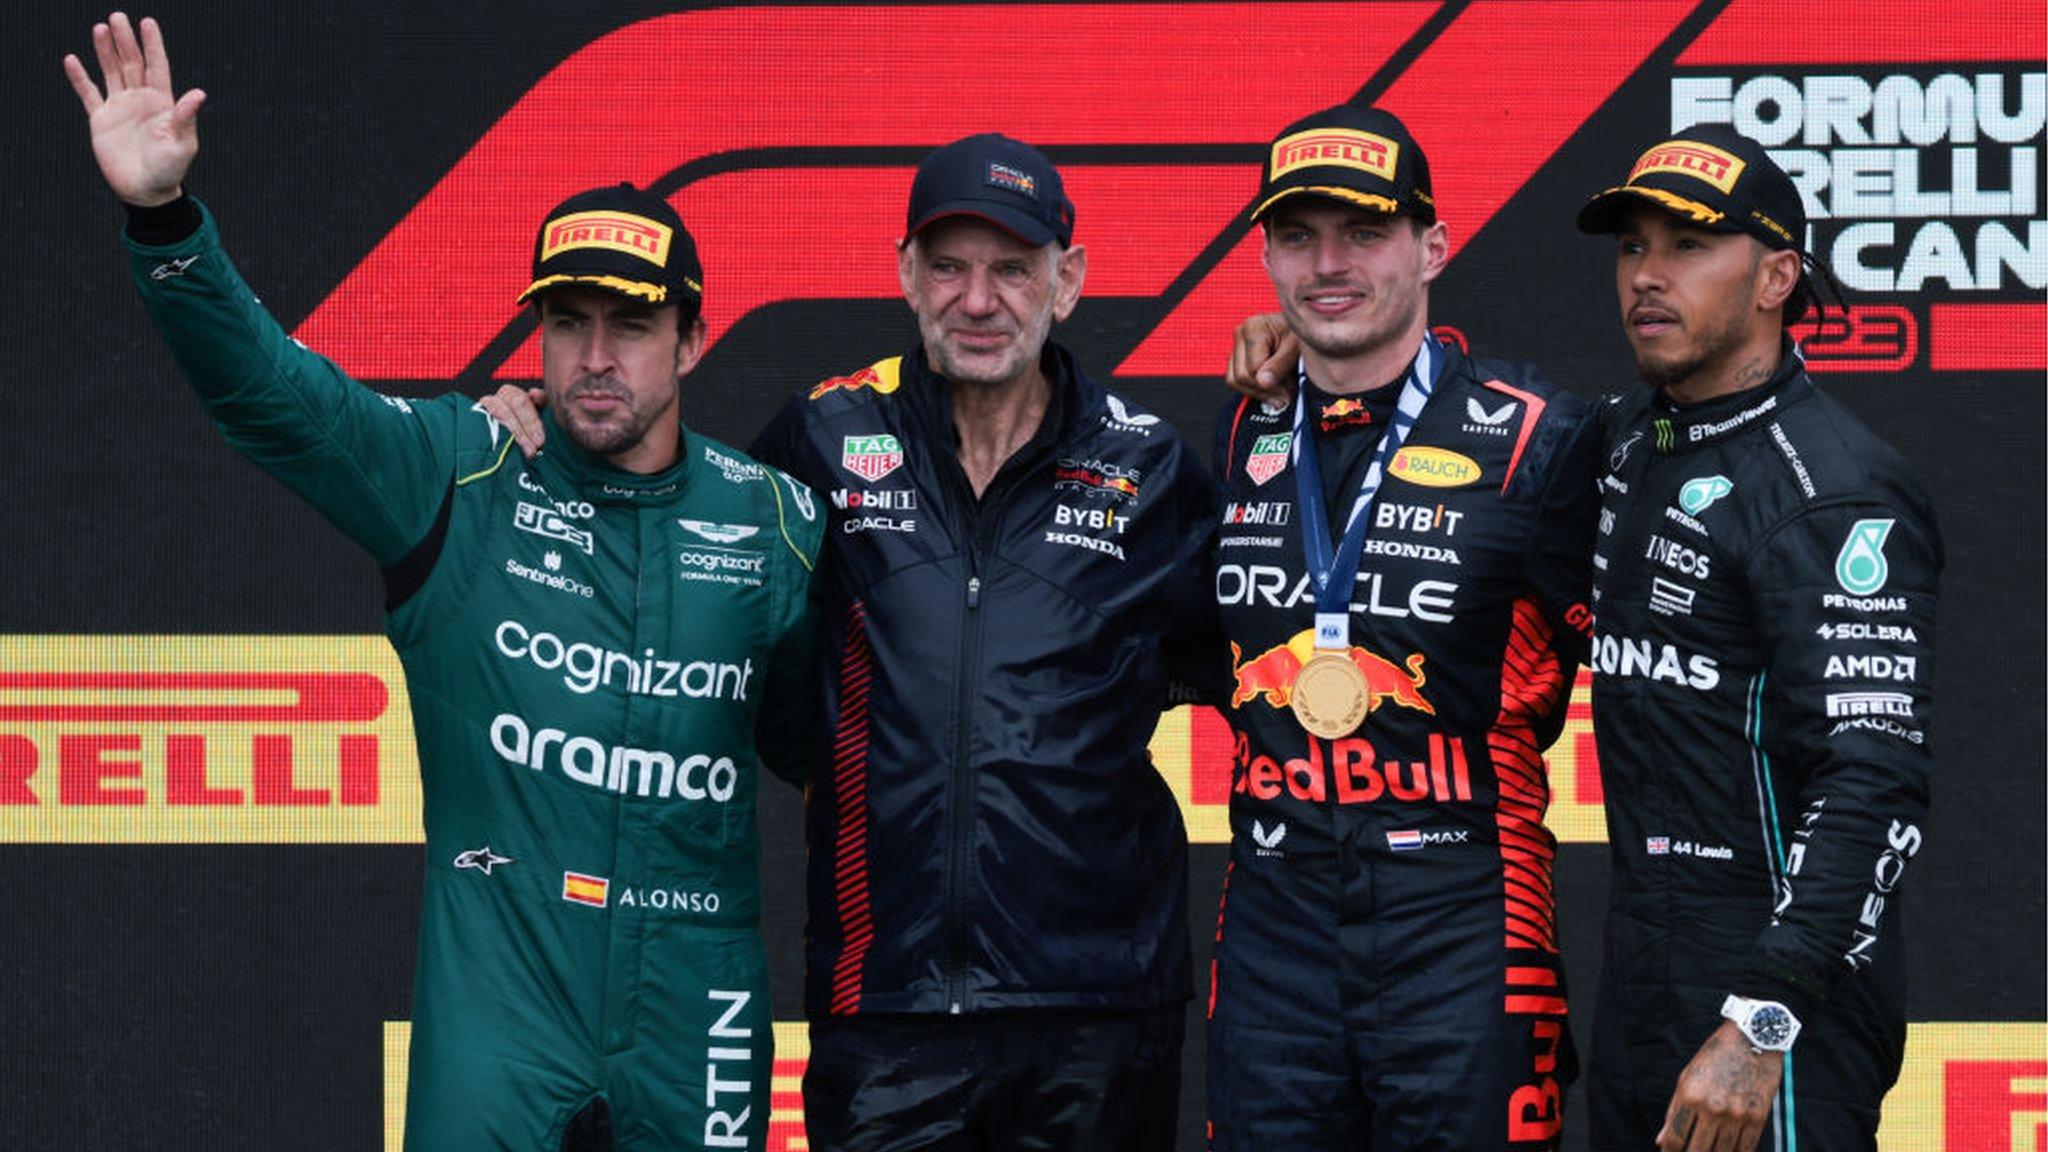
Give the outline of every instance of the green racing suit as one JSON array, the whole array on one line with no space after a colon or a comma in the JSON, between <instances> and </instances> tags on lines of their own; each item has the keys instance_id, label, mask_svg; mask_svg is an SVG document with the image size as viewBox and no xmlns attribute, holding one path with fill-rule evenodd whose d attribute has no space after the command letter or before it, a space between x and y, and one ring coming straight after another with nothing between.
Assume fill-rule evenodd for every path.
<instances>
[{"instance_id":1,"label":"green racing suit","mask_svg":"<svg viewBox=\"0 0 2048 1152\"><path fill-rule=\"evenodd\" d=\"M196 232L165 246L130 242L135 283L178 363L231 443L366 548L386 570L388 634L404 666L421 767L426 860L404 1137L411 1152L490 1148L554 1152L570 1133L608 1127L616 1149L765 1147L773 1036L759 919L756 768L800 777L814 688L812 570L825 526L810 490L735 451L685 429L680 463L653 476L613 470L550 424L545 452L526 462L506 431L460 395L410 401L376 394L287 336L238 277L204 212Z\"/></svg>"}]
</instances>

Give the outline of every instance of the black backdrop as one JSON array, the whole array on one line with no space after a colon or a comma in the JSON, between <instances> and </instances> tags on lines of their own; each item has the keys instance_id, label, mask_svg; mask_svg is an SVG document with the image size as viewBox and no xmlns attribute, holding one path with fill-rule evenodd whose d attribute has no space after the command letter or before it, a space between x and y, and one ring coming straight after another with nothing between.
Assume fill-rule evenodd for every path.
<instances>
[{"instance_id":1,"label":"black backdrop","mask_svg":"<svg viewBox=\"0 0 2048 1152\"><path fill-rule=\"evenodd\" d=\"M420 853L417 843L108 843L133 837L24 832L47 814L17 810L0 845L0 1130L21 1147L368 1147L380 1146L383 1022L407 1019ZM1361 92L1400 98L1412 125L1464 123L1482 140L1552 137L1489 215L1467 226L1432 313L1475 345L1543 362L1550 374L1590 394L1629 382L1605 248L1568 226L1571 209L1669 125L1674 77L1999 75L2020 111L2042 70L2041 13L2025 5L1581 5L1602 35L1642 40L1642 63L1549 125L1567 101L1456 104L1465 82L1418 79L1455 47L1476 73L1537 51L1565 73L1585 65L1539 34L1566 5L1495 0L1495 4L1156 6L1159 40L1200 39L1218 127L1209 133L1144 135L1148 117L1188 122L1188 111L1149 104L1176 90L1134 58L1069 109L1019 108L1033 126L1064 114L1072 130L976 124L1036 137L1064 165L1182 167L1239 182L1222 199L1171 179L1142 185L1167 220L1249 198L1262 139L1298 111ZM86 52L97 9L58 1L16 12L3 44L13 288L4 355L18 445L8 470L0 637L373 634L381 629L379 584L370 561L221 444L179 382L133 300L116 234L121 217L92 168L78 108L57 62L65 51ZM1892 308L1843 353L1868 367L1822 382L1902 449L1933 491L1950 548L1940 632L1937 802L1908 896L1914 1020L2038 1024L2043 1018L2043 309L2040 241L1987 284L1957 285L1961 274L1857 301ZM601 38L672 5L163 4L180 85L208 88L194 188L223 221L229 249L288 327L300 326L548 71ZM911 326L901 304L864 288L833 299L842 269L886 265L892 233L813 256L802 293L772 296L730 324L686 388L686 419L741 444L788 391L897 349ZM961 19L1010 27L941 43L891 45L872 31L879 9L845 9L844 99L908 109L888 134L803 146L801 163L896 172L955 132L916 116L936 98L905 61L960 56L997 89L1019 75L1060 75L1106 6L960 6ZM1198 224L1152 294L1093 293L1061 334L1098 377L1209 300L1210 270L1245 259L1227 210ZM768 790L769 929L780 1018L799 1005L800 806ZM1599 844L1569 844L1559 878L1566 949L1583 1010L1596 970L1605 858ZM1186 364L1221 366L1221 333L1209 348L1171 358L1178 374L1117 376L1117 384L1200 440L1216 403L1214 381ZM694 76L748 72L703 66L707 53L760 54L762 84L779 82L769 60L816 51L778 38L779 8L743 6L753 37L702 44L648 63L686 87ZM1979 186L2037 191L2000 225L2025 241L2039 230L2042 131L2036 118L2017 150L1981 134ZM467 269L446 247L406 266L410 307L462 296ZM377 379L392 392L481 391L519 335L444 376ZM1145 250L1117 234L1131 216L1081 200L1079 238L1103 253ZM1214 29L1298 23L1305 15L1331 29L1328 44L1232 35ZM1195 846L1195 920L1206 921L1225 850ZM1440 171L1486 173L1449 134L1417 127ZM1344 56L1365 28L1407 20L1392 49L1370 60ZM799 235L830 219L832 199L790 203L773 220ZM1279 115L1233 117L1229 110L1272 87L1308 94ZM1923 187L1945 187L1955 136L1925 147ZM1183 1146L1199 1146L1199 1060L1192 1053ZM1883 318L1905 312L1919 347L1900 364ZM2006 306L1944 337L1947 307ZM1775 30L1734 60L1717 48L1747 32ZM1894 267L1919 223L1898 212ZM1965 262L1981 220L1955 221ZM511 323L513 283L488 285ZM526 221L560 193L527 194ZM1823 220L1816 241L1825 247L1846 224ZM632 84L594 102L642 99ZM707 116L744 117L707 96Z\"/></svg>"}]
</instances>

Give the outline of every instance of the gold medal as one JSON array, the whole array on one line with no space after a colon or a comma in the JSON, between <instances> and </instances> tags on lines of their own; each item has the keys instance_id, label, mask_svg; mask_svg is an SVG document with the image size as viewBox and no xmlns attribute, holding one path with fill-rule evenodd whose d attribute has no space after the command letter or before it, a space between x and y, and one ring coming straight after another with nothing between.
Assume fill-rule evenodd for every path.
<instances>
[{"instance_id":1,"label":"gold medal","mask_svg":"<svg viewBox=\"0 0 2048 1152\"><path fill-rule=\"evenodd\" d=\"M1302 727L1313 735L1327 739L1336 739L1353 734L1366 718L1369 700L1367 680L1362 672L1344 652L1320 651L1300 668L1293 681L1290 706Z\"/></svg>"}]
</instances>

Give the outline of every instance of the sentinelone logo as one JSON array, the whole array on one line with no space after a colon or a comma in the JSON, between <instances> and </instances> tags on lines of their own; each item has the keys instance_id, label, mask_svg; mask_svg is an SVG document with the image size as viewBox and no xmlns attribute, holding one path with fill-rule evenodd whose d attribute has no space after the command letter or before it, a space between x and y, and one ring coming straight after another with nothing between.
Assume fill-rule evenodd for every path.
<instances>
[{"instance_id":1,"label":"sentinelone logo","mask_svg":"<svg viewBox=\"0 0 2048 1152\"><path fill-rule=\"evenodd\" d=\"M0 637L0 843L399 843L420 841L418 776L404 688L396 658L383 637L254 637L232 636Z\"/></svg>"}]
</instances>

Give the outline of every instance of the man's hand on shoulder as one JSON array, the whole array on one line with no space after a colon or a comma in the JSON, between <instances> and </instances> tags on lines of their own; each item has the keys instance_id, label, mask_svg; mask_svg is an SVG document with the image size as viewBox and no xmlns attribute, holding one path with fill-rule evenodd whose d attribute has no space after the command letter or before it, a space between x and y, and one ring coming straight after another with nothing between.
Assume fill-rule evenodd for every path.
<instances>
[{"instance_id":1,"label":"man's hand on shoulder","mask_svg":"<svg viewBox=\"0 0 2048 1152\"><path fill-rule=\"evenodd\" d=\"M1679 1076L1656 1146L1662 1152L1753 1152L1768 1119L1783 1073L1783 1053L1756 1051L1733 1022L1723 1021Z\"/></svg>"},{"instance_id":2,"label":"man's hand on shoulder","mask_svg":"<svg viewBox=\"0 0 2048 1152\"><path fill-rule=\"evenodd\" d=\"M1281 313L1275 312L1251 316L1240 322L1234 332L1233 348L1225 380L1230 389L1263 402L1292 403L1300 345Z\"/></svg>"},{"instance_id":3,"label":"man's hand on shoulder","mask_svg":"<svg viewBox=\"0 0 2048 1152\"><path fill-rule=\"evenodd\" d=\"M154 19L143 18L139 36L126 15L117 11L91 31L95 52L105 85L104 94L76 55L64 56L64 72L88 115L95 158L108 185L121 200L138 208L170 204L182 195L182 182L198 150L196 118L206 94L197 88L175 97L162 32Z\"/></svg>"},{"instance_id":4,"label":"man's hand on shoulder","mask_svg":"<svg viewBox=\"0 0 2048 1152\"><path fill-rule=\"evenodd\" d=\"M545 433L540 417L540 409L546 403L545 391L539 388L524 389L512 384L504 384L495 392L479 399L478 405L487 414L509 430L526 458L531 459L539 454L545 441Z\"/></svg>"}]
</instances>

